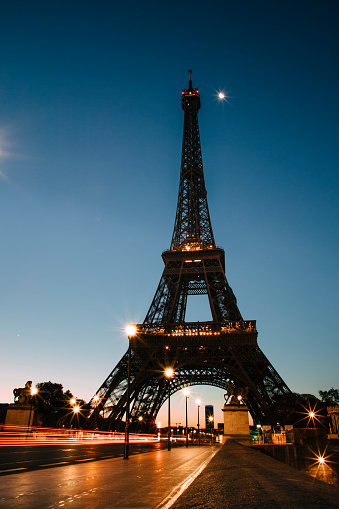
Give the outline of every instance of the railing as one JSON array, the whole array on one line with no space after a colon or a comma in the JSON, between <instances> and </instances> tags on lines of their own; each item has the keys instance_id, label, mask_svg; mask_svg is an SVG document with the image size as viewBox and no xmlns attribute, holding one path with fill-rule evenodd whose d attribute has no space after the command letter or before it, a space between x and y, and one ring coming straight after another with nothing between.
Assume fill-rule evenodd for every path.
<instances>
[{"instance_id":1,"label":"railing","mask_svg":"<svg viewBox=\"0 0 339 509\"><path fill-rule=\"evenodd\" d=\"M256 320L249 320L247 321L211 322L189 322L182 324L140 324L136 325L137 333L166 335L171 336L213 336L213 335L256 332Z\"/></svg>"}]
</instances>

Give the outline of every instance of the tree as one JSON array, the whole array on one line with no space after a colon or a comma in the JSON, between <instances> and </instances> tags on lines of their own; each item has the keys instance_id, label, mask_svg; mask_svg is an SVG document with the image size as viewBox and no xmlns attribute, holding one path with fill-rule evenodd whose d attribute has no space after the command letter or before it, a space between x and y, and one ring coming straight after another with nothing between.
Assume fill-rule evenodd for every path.
<instances>
[{"instance_id":1,"label":"tree","mask_svg":"<svg viewBox=\"0 0 339 509\"><path fill-rule=\"evenodd\" d=\"M34 419L36 425L47 427L87 427L87 421L86 417L87 411L87 404L82 400L76 400L76 405L80 406L80 411L76 416L73 410L74 406L70 402L74 395L68 390L64 392L62 384L49 382L37 383L38 394L34 397L35 416Z\"/></svg>"},{"instance_id":2,"label":"tree","mask_svg":"<svg viewBox=\"0 0 339 509\"><path fill-rule=\"evenodd\" d=\"M327 391L323 391L319 390L319 394L321 398L322 401L328 404L333 405L339 405L339 390L332 387L332 388Z\"/></svg>"}]
</instances>

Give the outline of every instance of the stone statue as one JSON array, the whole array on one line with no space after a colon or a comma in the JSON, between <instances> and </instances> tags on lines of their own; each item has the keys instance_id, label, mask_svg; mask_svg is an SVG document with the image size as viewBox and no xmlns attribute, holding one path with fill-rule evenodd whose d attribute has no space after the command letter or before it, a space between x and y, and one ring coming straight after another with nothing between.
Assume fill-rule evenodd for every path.
<instances>
[{"instance_id":1,"label":"stone statue","mask_svg":"<svg viewBox=\"0 0 339 509\"><path fill-rule=\"evenodd\" d=\"M243 401L244 401L248 395L249 389L248 387L242 388L236 387L234 383L229 380L228 380L225 385L226 390L227 392L224 396L225 400L225 404L240 405L242 400Z\"/></svg>"},{"instance_id":2,"label":"stone statue","mask_svg":"<svg viewBox=\"0 0 339 509\"><path fill-rule=\"evenodd\" d=\"M24 388L16 388L13 390L14 398L14 403L21 404L25 404L31 403L32 398L31 391L32 385L32 381L27 381Z\"/></svg>"}]
</instances>

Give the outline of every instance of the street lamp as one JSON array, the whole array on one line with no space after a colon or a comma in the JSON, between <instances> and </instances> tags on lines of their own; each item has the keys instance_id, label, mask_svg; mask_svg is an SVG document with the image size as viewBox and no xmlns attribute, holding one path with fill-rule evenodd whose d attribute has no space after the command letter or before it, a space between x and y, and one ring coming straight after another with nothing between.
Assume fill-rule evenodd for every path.
<instances>
[{"instance_id":1,"label":"street lamp","mask_svg":"<svg viewBox=\"0 0 339 509\"><path fill-rule=\"evenodd\" d=\"M213 429L214 431L213 420L214 420L212 415L210 415L208 419L211 425L211 444L213 441Z\"/></svg>"},{"instance_id":2,"label":"street lamp","mask_svg":"<svg viewBox=\"0 0 339 509\"><path fill-rule=\"evenodd\" d=\"M98 429L97 428L97 412L98 404L100 400L99 396L96 393L93 398L95 406L94 409L94 430Z\"/></svg>"},{"instance_id":3,"label":"street lamp","mask_svg":"<svg viewBox=\"0 0 339 509\"><path fill-rule=\"evenodd\" d=\"M129 431L130 409L130 380L131 358L131 339L136 333L136 328L133 324L126 327L126 332L128 336L129 345L128 348L128 367L127 380L126 403L126 416L125 431L124 454L124 459L129 459Z\"/></svg>"},{"instance_id":4,"label":"street lamp","mask_svg":"<svg viewBox=\"0 0 339 509\"><path fill-rule=\"evenodd\" d=\"M76 423L78 429L79 427L79 419L78 415L80 411L80 407L79 405L75 405L74 407L73 405L73 412L76 417Z\"/></svg>"},{"instance_id":5,"label":"street lamp","mask_svg":"<svg viewBox=\"0 0 339 509\"><path fill-rule=\"evenodd\" d=\"M31 397L30 413L29 414L28 427L31 428L32 426L31 422L31 418L33 403L33 399L38 392L38 389L35 387L31 387L30 391ZM32 421L34 420L33 418ZM28 434L27 435L28 437Z\"/></svg>"},{"instance_id":6,"label":"street lamp","mask_svg":"<svg viewBox=\"0 0 339 509\"><path fill-rule=\"evenodd\" d=\"M198 421L197 425L198 429L198 444L200 447L200 429L199 416L199 412L200 408L201 400L197 399L199 400L196 400L196 403L198 407Z\"/></svg>"},{"instance_id":7,"label":"street lamp","mask_svg":"<svg viewBox=\"0 0 339 509\"><path fill-rule=\"evenodd\" d=\"M172 450L171 449L171 437L170 418L170 395L171 391L170 386L171 378L173 377L174 373L173 369L171 368L167 368L165 371L165 375L167 379L168 377L168 451Z\"/></svg>"},{"instance_id":8,"label":"street lamp","mask_svg":"<svg viewBox=\"0 0 339 509\"><path fill-rule=\"evenodd\" d=\"M188 416L187 409L189 394L189 388L187 387L185 388L184 389L184 393L186 400L186 447L188 447Z\"/></svg>"}]
</instances>

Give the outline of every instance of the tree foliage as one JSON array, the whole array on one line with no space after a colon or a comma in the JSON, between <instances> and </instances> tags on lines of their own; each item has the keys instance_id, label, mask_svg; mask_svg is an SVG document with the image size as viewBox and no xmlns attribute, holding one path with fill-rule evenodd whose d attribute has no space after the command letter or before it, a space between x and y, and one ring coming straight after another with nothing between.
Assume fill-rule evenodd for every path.
<instances>
[{"instance_id":1,"label":"tree foliage","mask_svg":"<svg viewBox=\"0 0 339 509\"><path fill-rule=\"evenodd\" d=\"M276 394L272 397L272 403L270 407L271 414L270 419L271 424L279 422L280 425L284 425L289 424L295 427L322 427L327 414L326 409L326 404L314 395L310 394L289 393L284 395ZM316 412L317 418L310 421L309 412Z\"/></svg>"},{"instance_id":2,"label":"tree foliage","mask_svg":"<svg viewBox=\"0 0 339 509\"><path fill-rule=\"evenodd\" d=\"M319 390L319 394L322 401L330 405L339 405L339 390L332 387L332 388L327 391L323 391Z\"/></svg>"},{"instance_id":3,"label":"tree foliage","mask_svg":"<svg viewBox=\"0 0 339 509\"><path fill-rule=\"evenodd\" d=\"M76 404L80 406L80 412L76 415L73 410L74 406L71 405L70 401L73 395L69 390L64 391L62 384L49 382L37 383L38 394L34 398L35 415L34 420L36 425L46 427L87 427L87 421L86 416L88 408L84 401L77 399Z\"/></svg>"}]
</instances>

